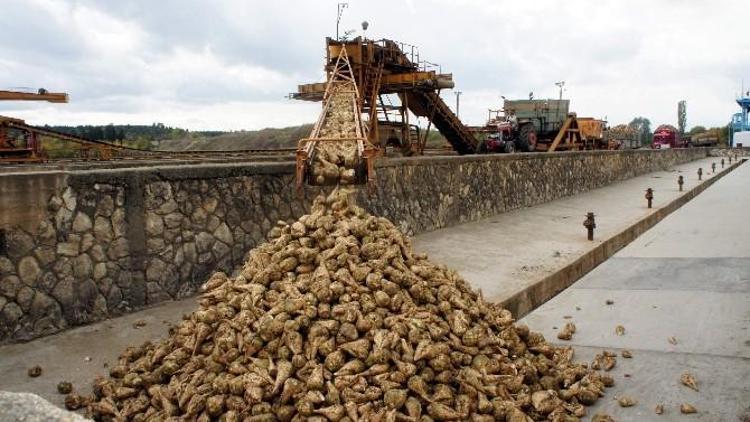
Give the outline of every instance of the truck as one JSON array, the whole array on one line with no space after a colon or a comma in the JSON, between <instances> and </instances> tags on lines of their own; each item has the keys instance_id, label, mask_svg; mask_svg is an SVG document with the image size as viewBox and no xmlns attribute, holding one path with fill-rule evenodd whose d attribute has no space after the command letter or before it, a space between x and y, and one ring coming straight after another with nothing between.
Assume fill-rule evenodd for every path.
<instances>
[{"instance_id":1,"label":"truck","mask_svg":"<svg viewBox=\"0 0 750 422\"><path fill-rule=\"evenodd\" d=\"M677 129L673 126L666 124L658 126L653 135L652 149L683 148L687 146L686 140L681 137Z\"/></svg>"}]
</instances>

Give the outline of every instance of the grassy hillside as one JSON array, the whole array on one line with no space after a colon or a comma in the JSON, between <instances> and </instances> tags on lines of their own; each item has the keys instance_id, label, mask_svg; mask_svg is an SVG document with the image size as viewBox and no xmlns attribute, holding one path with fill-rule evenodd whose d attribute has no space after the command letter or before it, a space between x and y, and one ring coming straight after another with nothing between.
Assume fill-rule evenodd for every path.
<instances>
[{"instance_id":1,"label":"grassy hillside","mask_svg":"<svg viewBox=\"0 0 750 422\"><path fill-rule=\"evenodd\" d=\"M90 126L56 126L51 129L92 139L96 139L137 148L173 151L271 149L296 147L299 140L308 137L314 124L307 124L282 128L270 128L254 131L236 131L232 132L210 131L201 131L191 132L184 129L168 127L158 123L152 125ZM55 158L74 157L80 155L80 148L78 144L45 138L42 145L49 156ZM447 145L446 141L438 131L433 128L430 132L427 143L428 148L439 148ZM108 134L115 139L108 139Z\"/></svg>"},{"instance_id":2,"label":"grassy hillside","mask_svg":"<svg viewBox=\"0 0 750 422\"><path fill-rule=\"evenodd\" d=\"M207 135L199 132L191 133L183 137L161 140L154 149L174 151L190 150L230 150L287 148L295 147L300 139L308 137L312 129L312 124L282 128L268 128L256 131L241 131ZM430 133L427 143L428 147L441 147L446 145L446 141L438 131L434 129Z\"/></svg>"},{"instance_id":3,"label":"grassy hillside","mask_svg":"<svg viewBox=\"0 0 750 422\"><path fill-rule=\"evenodd\" d=\"M159 142L155 149L175 151L184 150L230 150L253 149L267 149L295 147L300 139L309 136L312 129L312 124L282 128L268 128L256 131L241 131L207 135L200 133L192 133L187 136L173 139L166 139Z\"/></svg>"}]
</instances>

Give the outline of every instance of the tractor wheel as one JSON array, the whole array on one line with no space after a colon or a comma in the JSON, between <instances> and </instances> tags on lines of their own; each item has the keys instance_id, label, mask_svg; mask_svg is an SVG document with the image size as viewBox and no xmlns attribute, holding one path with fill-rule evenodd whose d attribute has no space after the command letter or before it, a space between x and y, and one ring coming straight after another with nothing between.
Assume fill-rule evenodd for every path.
<instances>
[{"instance_id":1,"label":"tractor wheel","mask_svg":"<svg viewBox=\"0 0 750 422\"><path fill-rule=\"evenodd\" d=\"M514 153L515 151L515 147L513 142L509 141L507 142L505 142L503 146L503 152L506 153Z\"/></svg>"},{"instance_id":2,"label":"tractor wheel","mask_svg":"<svg viewBox=\"0 0 750 422\"><path fill-rule=\"evenodd\" d=\"M486 141L484 140L479 140L477 144L476 153L479 154L483 154L487 153L487 148Z\"/></svg>"},{"instance_id":3,"label":"tractor wheel","mask_svg":"<svg viewBox=\"0 0 750 422\"><path fill-rule=\"evenodd\" d=\"M518 137L516 144L516 148L520 151L527 152L533 152L536 148L537 140L537 136L533 124L528 123L521 126L519 130Z\"/></svg>"}]
</instances>

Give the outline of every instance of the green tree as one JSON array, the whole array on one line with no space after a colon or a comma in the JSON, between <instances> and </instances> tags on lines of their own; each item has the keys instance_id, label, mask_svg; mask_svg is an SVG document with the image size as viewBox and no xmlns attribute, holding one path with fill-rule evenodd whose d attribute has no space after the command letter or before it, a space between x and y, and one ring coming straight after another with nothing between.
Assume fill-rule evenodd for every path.
<instances>
[{"instance_id":1,"label":"green tree","mask_svg":"<svg viewBox=\"0 0 750 422\"><path fill-rule=\"evenodd\" d=\"M685 99L678 102L678 130L680 134L685 134L686 124L686 103Z\"/></svg>"},{"instance_id":2,"label":"green tree","mask_svg":"<svg viewBox=\"0 0 750 422\"><path fill-rule=\"evenodd\" d=\"M697 125L699 126L694 126L694 127L690 129L689 134L692 135L703 133L707 131L707 129L703 126Z\"/></svg>"},{"instance_id":3,"label":"green tree","mask_svg":"<svg viewBox=\"0 0 750 422\"><path fill-rule=\"evenodd\" d=\"M707 130L716 134L717 134L719 140L719 144L722 145L728 145L729 134L729 130L728 126L722 126L718 127L713 127Z\"/></svg>"},{"instance_id":4,"label":"green tree","mask_svg":"<svg viewBox=\"0 0 750 422\"><path fill-rule=\"evenodd\" d=\"M116 131L113 124L108 124L104 129L104 139L108 142L114 142L116 139Z\"/></svg>"},{"instance_id":5,"label":"green tree","mask_svg":"<svg viewBox=\"0 0 750 422\"><path fill-rule=\"evenodd\" d=\"M650 144L652 139L651 124L650 119L640 116L633 119L628 125L638 133L638 138L642 144Z\"/></svg>"}]
</instances>

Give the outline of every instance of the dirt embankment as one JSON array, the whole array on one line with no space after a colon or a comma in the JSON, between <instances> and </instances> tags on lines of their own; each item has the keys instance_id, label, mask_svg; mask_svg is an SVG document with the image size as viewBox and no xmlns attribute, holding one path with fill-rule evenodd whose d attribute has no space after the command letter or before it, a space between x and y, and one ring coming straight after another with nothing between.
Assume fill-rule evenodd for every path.
<instances>
[{"instance_id":1,"label":"dirt embankment","mask_svg":"<svg viewBox=\"0 0 750 422\"><path fill-rule=\"evenodd\" d=\"M178 151L211 150L234 150L288 148L296 146L299 140L308 136L312 129L312 124L304 124L304 125L281 128L268 128L256 131L249 131L229 132L214 136L200 136L166 140L162 141L158 147L159 150Z\"/></svg>"}]
</instances>

